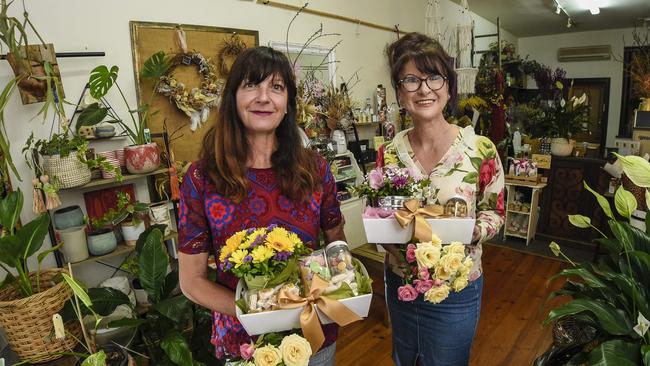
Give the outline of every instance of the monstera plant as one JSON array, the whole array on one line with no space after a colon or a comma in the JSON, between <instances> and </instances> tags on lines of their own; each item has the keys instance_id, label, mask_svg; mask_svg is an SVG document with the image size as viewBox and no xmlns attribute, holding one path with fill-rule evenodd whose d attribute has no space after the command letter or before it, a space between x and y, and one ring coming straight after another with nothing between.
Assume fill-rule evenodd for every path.
<instances>
[{"instance_id":1,"label":"monstera plant","mask_svg":"<svg viewBox=\"0 0 650 366\"><path fill-rule=\"evenodd\" d=\"M570 342L542 356L536 364L543 365L560 364L551 360L563 359L561 364L631 365L650 365L650 298L650 217L646 211L645 231L632 225L632 214L637 208L637 202L633 194L620 187L615 194L615 214L606 198L594 191L586 183L584 187L593 193L608 219L610 235L600 232L603 236L596 241L608 251L594 263L573 264L571 268L564 269L552 278L567 278L563 288L551 294L551 298L557 296L569 296L571 301L551 310L545 323L568 320L582 330L589 329L575 334L581 334L579 342ZM623 166L624 172L637 186L646 188L645 201L650 204L650 163L638 156L618 156ZM570 215L569 220L575 227L599 230L593 226L589 217L578 215ZM564 255L556 243L551 243L551 249L558 255Z\"/></svg>"}]
</instances>

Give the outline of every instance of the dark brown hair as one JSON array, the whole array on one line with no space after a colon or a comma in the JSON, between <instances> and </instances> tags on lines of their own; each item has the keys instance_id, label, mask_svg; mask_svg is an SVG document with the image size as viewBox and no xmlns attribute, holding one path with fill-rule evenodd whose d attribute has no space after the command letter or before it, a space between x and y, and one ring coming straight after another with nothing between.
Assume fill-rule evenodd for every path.
<instances>
[{"instance_id":1,"label":"dark brown hair","mask_svg":"<svg viewBox=\"0 0 650 366\"><path fill-rule=\"evenodd\" d=\"M277 148L271 156L272 166L277 175L280 189L285 196L295 200L305 199L312 192L319 188L321 180L317 170L315 157L312 151L303 147L296 121L296 83L292 66L284 54L269 47L258 47L245 50L237 57L232 66L222 93L217 120L205 135L201 152L201 157L205 162L208 171L216 186L218 192L227 196L237 202L241 202L249 192L246 163L250 149L250 145L246 137L246 130L237 111L236 93L243 81L258 84L271 75L279 76L283 81L288 94L287 112L274 133L278 141Z\"/></svg>"},{"instance_id":2,"label":"dark brown hair","mask_svg":"<svg viewBox=\"0 0 650 366\"><path fill-rule=\"evenodd\" d=\"M421 33L413 32L406 34L396 41L388 45L386 49L386 54L390 68L392 85L397 94L398 83L402 69L410 61L414 61L415 65L420 72L428 74L438 74L446 77L450 96L447 106L452 113L456 109L457 95L457 76L454 67L454 61L446 52L440 44L440 43Z\"/></svg>"}]
</instances>

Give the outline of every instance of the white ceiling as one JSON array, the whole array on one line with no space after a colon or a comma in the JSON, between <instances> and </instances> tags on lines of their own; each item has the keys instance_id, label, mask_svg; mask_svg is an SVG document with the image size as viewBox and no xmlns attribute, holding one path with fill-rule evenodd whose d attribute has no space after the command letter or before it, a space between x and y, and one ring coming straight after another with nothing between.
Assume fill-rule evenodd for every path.
<instances>
[{"instance_id":1,"label":"white ceiling","mask_svg":"<svg viewBox=\"0 0 650 366\"><path fill-rule=\"evenodd\" d=\"M641 19L647 18L647 24L650 24L650 0L556 0L564 7L575 23L571 28L567 28L567 17L563 12L559 15L555 13L556 8L554 0L468 0L470 10L492 22L496 23L496 17L500 18L501 27L518 37L526 37L562 33L621 28L631 28ZM600 7L600 15L591 15L588 5L592 2ZM461 0L451 0L459 4Z\"/></svg>"}]
</instances>

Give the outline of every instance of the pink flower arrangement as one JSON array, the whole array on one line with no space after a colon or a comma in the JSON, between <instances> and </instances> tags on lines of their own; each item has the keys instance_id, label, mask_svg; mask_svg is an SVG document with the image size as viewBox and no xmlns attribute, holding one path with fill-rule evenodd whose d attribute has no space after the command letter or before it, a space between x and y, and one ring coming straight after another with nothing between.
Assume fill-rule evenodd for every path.
<instances>
[{"instance_id":1,"label":"pink flower arrangement","mask_svg":"<svg viewBox=\"0 0 650 366\"><path fill-rule=\"evenodd\" d=\"M386 166L373 169L367 174L365 182L360 185L350 189L352 194L362 197L366 197L372 201L382 197L391 196L398 196L413 197L419 199L427 199L430 195L430 180L414 169L406 168L402 168L394 164L391 164Z\"/></svg>"}]
</instances>

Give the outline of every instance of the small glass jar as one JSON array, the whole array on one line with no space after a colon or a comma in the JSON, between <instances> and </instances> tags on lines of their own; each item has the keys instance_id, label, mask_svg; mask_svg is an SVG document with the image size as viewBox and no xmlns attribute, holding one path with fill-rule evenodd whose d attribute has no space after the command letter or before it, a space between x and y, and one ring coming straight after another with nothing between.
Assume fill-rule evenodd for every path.
<instances>
[{"instance_id":1,"label":"small glass jar","mask_svg":"<svg viewBox=\"0 0 650 366\"><path fill-rule=\"evenodd\" d=\"M444 213L453 217L468 217L468 207L467 203L463 198L459 197L451 197L446 203L444 207Z\"/></svg>"},{"instance_id":2,"label":"small glass jar","mask_svg":"<svg viewBox=\"0 0 650 366\"><path fill-rule=\"evenodd\" d=\"M327 245L325 249L326 256L331 275L334 276L341 273L345 273L349 271L353 270L351 253L347 244L345 241L337 240Z\"/></svg>"}]
</instances>

